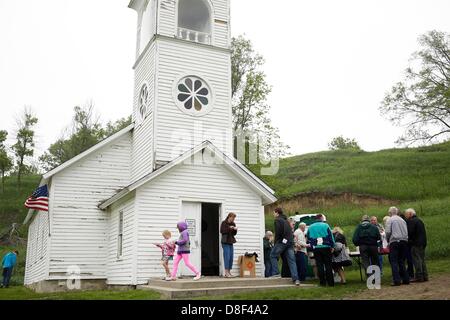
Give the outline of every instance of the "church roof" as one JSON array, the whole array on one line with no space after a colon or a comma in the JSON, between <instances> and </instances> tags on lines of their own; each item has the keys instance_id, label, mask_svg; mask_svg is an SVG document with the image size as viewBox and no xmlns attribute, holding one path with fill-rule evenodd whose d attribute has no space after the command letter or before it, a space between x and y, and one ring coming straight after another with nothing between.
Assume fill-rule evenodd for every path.
<instances>
[{"instance_id":1,"label":"church roof","mask_svg":"<svg viewBox=\"0 0 450 320\"><path fill-rule=\"evenodd\" d=\"M64 163L52 170L48 172L43 175L43 180L47 180L56 174L60 172L91 154L100 149L119 138L131 131L134 127L134 123L130 125L102 141L80 154Z\"/></svg>"},{"instance_id":2,"label":"church roof","mask_svg":"<svg viewBox=\"0 0 450 320\"><path fill-rule=\"evenodd\" d=\"M232 171L251 187L256 192L261 195L264 205L271 204L277 200L274 195L274 191L248 169L234 158L229 157L215 146L209 141L206 141L201 144L188 151L169 163L138 180L120 191L115 195L99 205L99 208L103 210L107 208L133 191L145 184L153 180L159 176L170 170L174 167L182 163L197 153L207 149L214 153L215 157L219 157L222 162Z\"/></svg>"},{"instance_id":3,"label":"church roof","mask_svg":"<svg viewBox=\"0 0 450 320\"><path fill-rule=\"evenodd\" d=\"M51 177L69 167L93 153L98 150L114 141L133 130L135 124L131 124L125 128L105 139L82 153L64 163L50 171L44 174L41 179L39 186L42 186L48 183ZM30 209L23 223L24 225L28 223L31 219L33 215L34 209Z\"/></svg>"}]
</instances>

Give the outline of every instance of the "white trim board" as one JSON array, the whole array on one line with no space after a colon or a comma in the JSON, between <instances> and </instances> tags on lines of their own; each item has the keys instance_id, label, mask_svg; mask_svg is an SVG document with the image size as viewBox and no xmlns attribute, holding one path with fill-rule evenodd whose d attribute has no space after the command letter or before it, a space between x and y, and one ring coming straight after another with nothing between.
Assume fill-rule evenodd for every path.
<instances>
[{"instance_id":1,"label":"white trim board","mask_svg":"<svg viewBox=\"0 0 450 320\"><path fill-rule=\"evenodd\" d=\"M100 142L84 152L75 157L43 175L43 179L47 180L56 174L62 171L68 167L72 165L81 160L87 156L107 145L112 142L129 132L134 128L134 123L132 124L113 135Z\"/></svg>"},{"instance_id":2,"label":"white trim board","mask_svg":"<svg viewBox=\"0 0 450 320\"><path fill-rule=\"evenodd\" d=\"M274 191L263 182L235 159L230 158L224 153L213 145L210 141L206 141L201 144L188 151L166 165L142 178L125 188L109 199L103 202L99 206L100 210L104 210L134 190L149 182L195 155L199 152L205 149L208 149L221 159L228 168L250 186L256 192L260 194L263 198L263 205L270 204L278 200L274 195Z\"/></svg>"}]
</instances>

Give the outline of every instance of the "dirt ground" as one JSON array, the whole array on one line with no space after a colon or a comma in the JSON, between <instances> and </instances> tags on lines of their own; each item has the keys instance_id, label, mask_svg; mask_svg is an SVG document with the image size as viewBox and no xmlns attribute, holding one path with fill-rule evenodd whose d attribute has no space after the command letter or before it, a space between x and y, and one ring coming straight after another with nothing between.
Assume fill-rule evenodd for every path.
<instances>
[{"instance_id":1,"label":"dirt ground","mask_svg":"<svg viewBox=\"0 0 450 320\"><path fill-rule=\"evenodd\" d=\"M438 275L430 278L430 281L423 283L412 283L409 285L405 285L398 287L384 286L379 290L369 290L353 295L347 297L347 299L357 299L368 300L372 299L381 300L450 300L450 274L445 274L443 275Z\"/></svg>"}]
</instances>

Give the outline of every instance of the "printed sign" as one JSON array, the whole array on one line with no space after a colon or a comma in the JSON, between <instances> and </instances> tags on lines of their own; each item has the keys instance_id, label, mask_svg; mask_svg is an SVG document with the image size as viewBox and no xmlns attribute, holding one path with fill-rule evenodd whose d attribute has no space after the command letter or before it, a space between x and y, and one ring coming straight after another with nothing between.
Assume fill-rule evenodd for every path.
<instances>
[{"instance_id":1,"label":"printed sign","mask_svg":"<svg viewBox=\"0 0 450 320\"><path fill-rule=\"evenodd\" d=\"M189 235L195 237L196 235L196 220L194 219L187 219L186 221L188 225L188 229Z\"/></svg>"}]
</instances>

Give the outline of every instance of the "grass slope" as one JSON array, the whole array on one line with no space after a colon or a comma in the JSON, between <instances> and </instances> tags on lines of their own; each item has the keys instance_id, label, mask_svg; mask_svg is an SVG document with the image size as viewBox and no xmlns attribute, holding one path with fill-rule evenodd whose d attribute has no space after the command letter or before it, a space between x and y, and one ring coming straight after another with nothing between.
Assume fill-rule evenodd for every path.
<instances>
[{"instance_id":1,"label":"grass slope","mask_svg":"<svg viewBox=\"0 0 450 320\"><path fill-rule=\"evenodd\" d=\"M300 192L317 191L349 192L378 195L386 198L407 201L448 198L450 194L450 142L428 147L386 150L375 152L330 151L315 153L287 158L280 161L280 169L277 175L273 176L262 177L276 192L278 197L282 198L292 196Z\"/></svg>"},{"instance_id":2,"label":"grass slope","mask_svg":"<svg viewBox=\"0 0 450 320\"><path fill-rule=\"evenodd\" d=\"M22 184L20 189L17 188L17 179L14 175L13 177L6 177L5 182L5 190L3 194L0 188L0 233L5 229L9 228L13 223L17 223L21 224L24 220L28 211L24 206L25 201L33 192L37 187L40 180L40 176L24 176L22 179Z\"/></svg>"}]
</instances>

